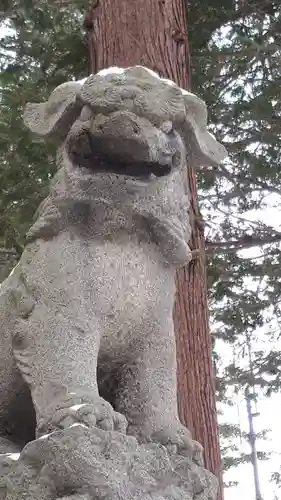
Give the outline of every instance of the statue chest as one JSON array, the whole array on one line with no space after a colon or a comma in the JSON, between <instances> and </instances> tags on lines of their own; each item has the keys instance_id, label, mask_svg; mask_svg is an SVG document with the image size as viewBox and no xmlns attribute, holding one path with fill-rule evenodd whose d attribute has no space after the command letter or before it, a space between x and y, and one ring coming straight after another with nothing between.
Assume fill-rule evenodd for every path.
<instances>
[{"instance_id":1,"label":"statue chest","mask_svg":"<svg viewBox=\"0 0 281 500\"><path fill-rule=\"evenodd\" d=\"M37 242L34 248L26 274L25 279L29 282L35 296L54 307L66 309L72 313L103 318L112 318L112 321L124 321L136 318L145 311L159 305L165 308L171 308L174 300L174 270L165 263L160 253L155 245L146 241L140 242L137 237L120 238L113 241L107 240L82 241L68 234L61 234L55 240Z\"/></svg>"}]
</instances>

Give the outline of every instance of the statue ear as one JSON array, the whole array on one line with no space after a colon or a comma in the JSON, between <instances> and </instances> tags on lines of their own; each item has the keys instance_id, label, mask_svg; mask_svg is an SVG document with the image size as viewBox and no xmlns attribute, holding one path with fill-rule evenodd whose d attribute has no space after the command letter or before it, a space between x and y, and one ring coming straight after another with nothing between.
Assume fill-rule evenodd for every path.
<instances>
[{"instance_id":1,"label":"statue ear","mask_svg":"<svg viewBox=\"0 0 281 500\"><path fill-rule=\"evenodd\" d=\"M223 145L218 142L212 134L207 131L207 108L205 103L197 96L184 90L183 94L186 110L186 120L185 124L186 134L186 144L188 152L190 156L190 161L193 166L204 166L217 165L227 156L227 152Z\"/></svg>"},{"instance_id":2,"label":"statue ear","mask_svg":"<svg viewBox=\"0 0 281 500\"><path fill-rule=\"evenodd\" d=\"M68 82L58 86L51 94L47 102L39 103L28 103L25 108L23 118L25 125L36 135L64 140L69 130L81 111L83 105L77 98L80 92L82 86L82 82Z\"/></svg>"}]
</instances>

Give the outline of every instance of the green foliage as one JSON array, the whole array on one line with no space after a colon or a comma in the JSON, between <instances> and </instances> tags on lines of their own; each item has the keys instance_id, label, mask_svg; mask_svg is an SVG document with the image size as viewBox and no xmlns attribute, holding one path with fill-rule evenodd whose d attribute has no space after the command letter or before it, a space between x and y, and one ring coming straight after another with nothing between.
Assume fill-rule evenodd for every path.
<instances>
[{"instance_id":1,"label":"green foliage","mask_svg":"<svg viewBox=\"0 0 281 500\"><path fill-rule=\"evenodd\" d=\"M281 116L280 93L281 71L280 59L281 49L281 3L254 2L249 4L245 15L239 7L227 16L230 20L209 39L207 46L193 49L193 88L208 103L212 128L228 149L229 157L220 168L199 171L202 206L208 225L207 245L209 249L209 284L212 315L215 324L214 335L240 347L250 342L255 345L262 340L272 342L271 349L279 337L280 311L280 254L281 227L276 214L281 201L281 157ZM254 346L252 378L251 383L256 383L267 391L280 389L280 352L263 353ZM237 383L246 383L245 372L237 370ZM263 379L269 372L274 374L274 380Z\"/></svg>"},{"instance_id":2,"label":"green foliage","mask_svg":"<svg viewBox=\"0 0 281 500\"><path fill-rule=\"evenodd\" d=\"M82 26L82 14L74 6L72 11L60 9L46 1L40 1L40 8L35 1L27 0L21 3L21 8L13 16L13 21L7 22L0 43L0 85L1 89L0 104L1 108L0 131L0 154L1 158L0 179L1 188L0 199L0 246L8 248L12 247L20 251L24 241L24 236L31 223L32 217L42 198L46 195L48 183L55 170L54 145L41 142L34 142L22 123L22 113L25 103L29 101L38 101L47 97L56 86L69 79L86 76L88 72L87 47L87 39Z\"/></svg>"},{"instance_id":3,"label":"green foliage","mask_svg":"<svg viewBox=\"0 0 281 500\"><path fill-rule=\"evenodd\" d=\"M201 206L207 226L208 280L213 336L221 342L229 344L229 362L221 364L217 380L218 396L221 401L231 402L248 386L269 397L274 392L280 391L281 382L280 329L280 299L281 228L278 214L281 204L281 93L280 89L281 75L281 5L279 1L268 2L259 0L231 4L212 1L208 5L192 3L189 19L189 32L191 36L193 75L193 90L207 102L212 129L228 149L230 157L218 168L201 169L198 173ZM240 454L235 437L238 430L235 425L231 430L231 441L227 437L226 428L222 425L224 468L245 462L247 455ZM213 24L215 30L197 45L197 33L192 27L204 24L206 30ZM215 363L220 364L218 355Z\"/></svg>"}]
</instances>

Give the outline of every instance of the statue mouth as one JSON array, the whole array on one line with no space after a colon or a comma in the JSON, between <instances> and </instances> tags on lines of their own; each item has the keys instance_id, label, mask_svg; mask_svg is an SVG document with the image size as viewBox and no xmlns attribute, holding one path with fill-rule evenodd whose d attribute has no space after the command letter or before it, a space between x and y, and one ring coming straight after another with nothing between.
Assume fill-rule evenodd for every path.
<instances>
[{"instance_id":1,"label":"statue mouth","mask_svg":"<svg viewBox=\"0 0 281 500\"><path fill-rule=\"evenodd\" d=\"M88 173L97 174L105 173L118 175L147 182L152 181L170 174L176 161L177 154L174 152L167 154L163 154L160 161L152 161L147 159L147 152L143 155L145 159L141 160L116 152L115 148L110 148L107 142L95 137L90 132L85 132L79 139L79 143L74 147L70 147L69 152L70 158L73 165L81 169L86 169Z\"/></svg>"},{"instance_id":2,"label":"statue mouth","mask_svg":"<svg viewBox=\"0 0 281 500\"><path fill-rule=\"evenodd\" d=\"M73 164L82 169L83 168L94 174L103 173L121 175L125 177L130 177L145 181L149 181L169 175L171 173L172 167L171 162L164 164L156 162L142 161L124 161L124 159L117 156L113 157L104 153L83 154L83 152L72 152L71 157Z\"/></svg>"},{"instance_id":3,"label":"statue mouth","mask_svg":"<svg viewBox=\"0 0 281 500\"><path fill-rule=\"evenodd\" d=\"M70 139L67 146L72 164L77 167L95 175L105 173L118 175L147 182L169 175L179 162L180 154L180 148L178 136L173 129L172 124L166 122L162 128L152 124L148 120L140 118L132 113L125 111L121 111L102 115L97 115L80 128Z\"/></svg>"}]
</instances>

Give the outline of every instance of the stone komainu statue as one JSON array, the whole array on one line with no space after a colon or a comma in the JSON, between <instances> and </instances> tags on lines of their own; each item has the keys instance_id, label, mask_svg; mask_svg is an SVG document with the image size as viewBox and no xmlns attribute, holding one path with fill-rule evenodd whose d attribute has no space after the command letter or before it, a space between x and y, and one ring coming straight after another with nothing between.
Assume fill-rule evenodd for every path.
<instances>
[{"instance_id":1,"label":"stone komainu statue","mask_svg":"<svg viewBox=\"0 0 281 500\"><path fill-rule=\"evenodd\" d=\"M124 70L114 69L91 76L82 82L69 82L56 88L46 103L27 105L24 117L26 125L37 135L56 139L59 143L57 158L58 170L52 182L49 195L39 208L36 221L27 235L27 245L17 266L0 289L0 433L8 448L20 447L37 436L78 423L106 430L115 430L135 436L141 444L152 441L173 445L192 454L195 446L187 429L179 422L176 397L176 355L172 316L175 290L174 280L176 267L188 263L192 255L186 242L190 236L188 217L189 197L185 189L184 179L188 165L208 165L217 163L226 155L224 150L206 130L206 107L200 99L143 67L134 67Z\"/></svg>"}]
</instances>

